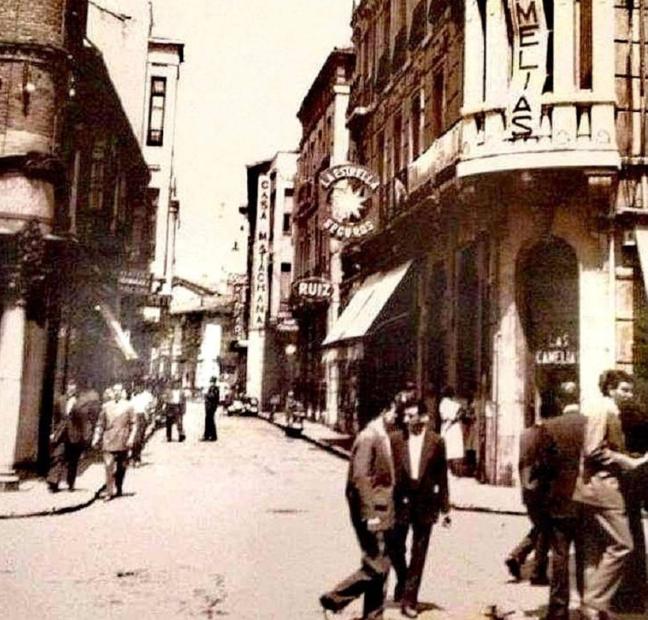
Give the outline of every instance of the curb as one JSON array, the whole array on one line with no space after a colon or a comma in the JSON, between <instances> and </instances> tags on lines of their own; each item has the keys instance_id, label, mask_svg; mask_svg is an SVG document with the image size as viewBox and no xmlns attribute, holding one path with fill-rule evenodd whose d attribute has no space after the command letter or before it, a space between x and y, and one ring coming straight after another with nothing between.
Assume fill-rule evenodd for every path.
<instances>
[{"instance_id":1,"label":"curb","mask_svg":"<svg viewBox=\"0 0 648 620\"><path fill-rule=\"evenodd\" d=\"M486 514L495 514L507 516L527 516L527 512L512 510L500 509L483 506L465 505L451 503L452 509L462 512L470 512ZM298 437L340 458L348 461L350 454L349 452L339 447L331 445L303 433ZM265 416L259 416L260 418L273 425L285 431L286 425L272 420Z\"/></svg>"},{"instance_id":2,"label":"curb","mask_svg":"<svg viewBox=\"0 0 648 620\"><path fill-rule=\"evenodd\" d=\"M48 510L38 511L16 514L17 513L5 514L0 514L0 520L22 519L36 517L44 517L53 516L71 513L78 511L90 506L98 499L100 495L105 489L105 484L93 494L93 495L90 499L78 504L71 505L58 508L52 508Z\"/></svg>"}]
</instances>

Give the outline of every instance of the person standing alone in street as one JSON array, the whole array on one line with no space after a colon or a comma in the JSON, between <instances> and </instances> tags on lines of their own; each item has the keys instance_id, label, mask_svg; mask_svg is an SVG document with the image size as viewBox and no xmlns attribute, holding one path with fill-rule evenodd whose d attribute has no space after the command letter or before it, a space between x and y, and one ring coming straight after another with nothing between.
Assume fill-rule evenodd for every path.
<instances>
[{"instance_id":1,"label":"person standing alone in street","mask_svg":"<svg viewBox=\"0 0 648 620\"><path fill-rule=\"evenodd\" d=\"M339 612L356 598L364 594L363 620L379 620L383 619L384 589L390 566L386 550L386 539L394 525L394 469L388 432L395 420L395 409L393 403L372 420L356 437L351 453L346 490L351 519L362 553L362 565L357 571L320 597L320 603L325 611Z\"/></svg>"},{"instance_id":2,"label":"person standing alone in street","mask_svg":"<svg viewBox=\"0 0 648 620\"><path fill-rule=\"evenodd\" d=\"M444 440L434 431L424 404L411 398L400 405L406 430L393 432L390 436L395 472L395 485L394 496L396 515L396 524L390 538L390 555L397 578L394 600L401 603L401 612L408 618L418 617L418 595L433 525L437 520L440 512L444 514L443 524L446 528L450 525L447 463ZM411 552L409 566L406 561L406 538L411 527L412 533Z\"/></svg>"},{"instance_id":3,"label":"person standing alone in street","mask_svg":"<svg viewBox=\"0 0 648 620\"><path fill-rule=\"evenodd\" d=\"M180 380L175 380L170 389L168 389L165 395L166 431L166 436L167 442L172 442L172 428L175 423L178 433L178 441L182 443L185 439L185 435L183 425L183 419L186 408L186 398Z\"/></svg>"},{"instance_id":4,"label":"person standing alone in street","mask_svg":"<svg viewBox=\"0 0 648 620\"><path fill-rule=\"evenodd\" d=\"M106 493L105 500L108 501L123 494L123 483L127 466L129 450L133 447L137 430L136 417L132 405L124 398L125 394L121 384L116 384L113 388L113 400L107 401L102 407L97 424L93 443L93 447L101 446L106 472Z\"/></svg>"},{"instance_id":5,"label":"person standing alone in street","mask_svg":"<svg viewBox=\"0 0 648 620\"><path fill-rule=\"evenodd\" d=\"M204 401L205 413L205 423L204 428L203 441L217 441L217 432L215 420L215 415L219 402L219 391L217 385L217 381L216 377L211 377L209 386L205 395Z\"/></svg>"}]
</instances>

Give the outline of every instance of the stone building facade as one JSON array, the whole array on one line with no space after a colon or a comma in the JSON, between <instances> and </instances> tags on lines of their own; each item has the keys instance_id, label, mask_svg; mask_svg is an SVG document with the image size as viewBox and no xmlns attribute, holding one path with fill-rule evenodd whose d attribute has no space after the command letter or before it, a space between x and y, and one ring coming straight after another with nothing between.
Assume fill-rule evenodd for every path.
<instances>
[{"instance_id":1,"label":"stone building facade","mask_svg":"<svg viewBox=\"0 0 648 620\"><path fill-rule=\"evenodd\" d=\"M0 7L0 219L0 398L3 403L3 423L0 435L0 485L8 489L17 485L16 465L47 465L47 448L54 392L78 369L115 369L118 355L130 346L118 320L122 296L118 289L118 270L129 268L133 214L146 209L145 190L150 175L99 52L84 43L88 3L82 0L30 2L23 0L9 0ZM84 341L91 342L96 351L90 363ZM105 339L111 346L101 347L93 335Z\"/></svg>"},{"instance_id":2,"label":"stone building facade","mask_svg":"<svg viewBox=\"0 0 648 620\"><path fill-rule=\"evenodd\" d=\"M324 230L327 213L323 192L320 188L320 174L328 168L348 161L349 149L349 132L346 126L346 116L356 52L349 48L336 48L330 53L304 99L297 114L302 126L302 134L296 180L296 210L294 218L295 260L292 297L294 314L299 324L299 336L297 345L298 369L298 393L310 415L335 425L336 415L336 398L327 398L327 385L322 358L321 344L339 312L339 289L342 274L340 256L341 244ZM321 289L320 294L309 290L319 285ZM305 295L300 293L305 286Z\"/></svg>"},{"instance_id":3,"label":"stone building facade","mask_svg":"<svg viewBox=\"0 0 648 620\"><path fill-rule=\"evenodd\" d=\"M444 385L453 385L476 413L475 430L482 479L508 485L515 479L518 439L523 426L533 423L542 407L551 407L553 389L560 380L577 379L584 400L596 397L598 373L611 366L633 370L642 384L645 373L645 289L642 265L645 258L645 111L640 95L644 29L633 7L581 0L567 3L488 0L362 0L355 8L352 22L357 59L348 118L352 136L351 159L369 167L382 180L371 207L379 223L377 233L363 240L344 244L343 324L363 296L381 293L377 280L392 282L376 318L354 330L333 329L324 344L338 353L334 373L352 372L351 389L357 394L359 418L401 384L414 381L420 393L439 393Z\"/></svg>"}]
</instances>

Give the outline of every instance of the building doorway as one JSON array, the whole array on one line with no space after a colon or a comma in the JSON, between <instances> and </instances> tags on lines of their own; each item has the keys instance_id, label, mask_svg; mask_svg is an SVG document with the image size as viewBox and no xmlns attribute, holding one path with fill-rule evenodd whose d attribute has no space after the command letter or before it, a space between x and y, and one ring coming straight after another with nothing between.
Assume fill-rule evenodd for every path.
<instances>
[{"instance_id":1,"label":"building doorway","mask_svg":"<svg viewBox=\"0 0 648 620\"><path fill-rule=\"evenodd\" d=\"M579 289L577 257L572 247L559 237L550 237L540 241L521 254L518 264L518 306L527 344L525 404L525 425L532 425L542 413L557 414L555 399L556 388L562 381L579 381Z\"/></svg>"}]
</instances>

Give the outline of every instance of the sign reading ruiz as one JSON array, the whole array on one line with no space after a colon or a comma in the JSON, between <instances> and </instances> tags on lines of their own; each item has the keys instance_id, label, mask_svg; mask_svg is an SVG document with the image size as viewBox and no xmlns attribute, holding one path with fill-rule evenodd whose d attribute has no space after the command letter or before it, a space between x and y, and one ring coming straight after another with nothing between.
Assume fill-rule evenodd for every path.
<instances>
[{"instance_id":1,"label":"sign reading ruiz","mask_svg":"<svg viewBox=\"0 0 648 620\"><path fill-rule=\"evenodd\" d=\"M250 321L250 329L259 330L265 328L265 319L268 302L268 264L270 220L270 181L268 176L262 174L258 181L258 196L256 229L253 250L253 272Z\"/></svg>"},{"instance_id":2,"label":"sign reading ruiz","mask_svg":"<svg viewBox=\"0 0 648 620\"><path fill-rule=\"evenodd\" d=\"M508 4L513 32L513 44L512 75L510 87L510 99L507 109L507 119L510 138L515 139L531 137L538 134L541 117L541 97L546 78L546 65L548 45L548 30L541 0L509 0Z\"/></svg>"}]
</instances>

